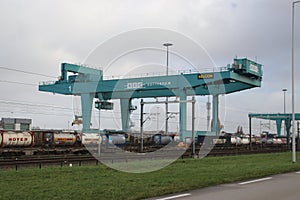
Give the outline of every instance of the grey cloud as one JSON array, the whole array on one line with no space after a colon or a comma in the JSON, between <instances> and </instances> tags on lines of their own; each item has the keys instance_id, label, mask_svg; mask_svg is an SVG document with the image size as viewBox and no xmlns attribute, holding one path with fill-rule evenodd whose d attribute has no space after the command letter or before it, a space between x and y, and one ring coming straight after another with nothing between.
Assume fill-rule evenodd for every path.
<instances>
[{"instance_id":1,"label":"grey cloud","mask_svg":"<svg viewBox=\"0 0 300 200\"><path fill-rule=\"evenodd\" d=\"M10 67L58 76L60 63L66 61L77 63L82 62L97 45L122 32L145 27L155 27L173 30L192 38L205 47L212 56L218 67L232 62L232 58L236 55L253 59L257 56L258 61L264 64L264 80L262 88L235 94L228 96L226 103L230 108L238 104L246 110L249 106L253 110L261 111L260 98L264 99L273 98L269 102L270 110L280 110L281 104L280 90L283 86L290 90L291 42L291 1L281 0L236 0L198 1L194 0L184 1L116 1L45 1L41 2L35 1L0 1L0 23L1 27L0 38L0 65ZM14 100L21 99L29 101L60 105L71 107L72 98L38 92L35 87L1 83L0 92L7 94L2 98ZM36 83L45 80L45 77L27 76L23 74L11 73L1 69L1 80L16 80L23 82ZM202 63L197 52L186 51L188 58L200 65L213 67L211 63ZM50 123L49 116L35 116L34 121ZM69 116L57 121L57 127L66 127L66 121L70 120ZM296 21L300 21L300 8L297 8ZM237 122L246 113L240 113L236 118ZM297 39L297 55L299 55L299 39ZM300 64L299 56L297 56L296 65ZM296 32L300 34L300 26L297 26ZM9 114L0 112L3 117ZM233 111L228 110L227 117ZM296 88L298 95L300 88ZM158 63L163 59L157 59ZM236 129L232 126L231 131ZM299 75L300 70L296 70Z\"/></svg>"}]
</instances>

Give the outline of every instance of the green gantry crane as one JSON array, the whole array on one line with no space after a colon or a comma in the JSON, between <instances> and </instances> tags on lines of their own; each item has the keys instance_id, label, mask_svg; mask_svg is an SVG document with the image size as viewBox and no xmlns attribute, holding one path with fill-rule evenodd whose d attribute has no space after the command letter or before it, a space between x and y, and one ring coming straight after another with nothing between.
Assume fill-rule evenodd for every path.
<instances>
[{"instance_id":1,"label":"green gantry crane","mask_svg":"<svg viewBox=\"0 0 300 200\"><path fill-rule=\"evenodd\" d=\"M222 68L216 72L203 73L199 72L189 73L180 73L177 75L144 77L140 78L131 78L104 80L102 70L95 69L84 66L66 63L61 63L61 75L58 81L52 82L44 82L39 85L39 91L55 93L66 95L76 95L81 97L83 132L87 132L92 131L90 127L92 107L95 98L102 102L107 102L112 99L120 99L121 111L122 131L129 131L129 121L132 110L132 99L139 98L172 97L177 96L180 100L179 118L180 128L180 136L181 140L189 134L186 128L186 122L187 96L208 95L213 95L212 124L212 129L211 133L218 135L219 130L217 121L219 113L219 95L228 94L261 86L262 76L262 65L243 57L242 59L234 59L233 64L227 66ZM108 102L107 106L111 107ZM69 71L73 74L68 74Z\"/></svg>"}]
</instances>

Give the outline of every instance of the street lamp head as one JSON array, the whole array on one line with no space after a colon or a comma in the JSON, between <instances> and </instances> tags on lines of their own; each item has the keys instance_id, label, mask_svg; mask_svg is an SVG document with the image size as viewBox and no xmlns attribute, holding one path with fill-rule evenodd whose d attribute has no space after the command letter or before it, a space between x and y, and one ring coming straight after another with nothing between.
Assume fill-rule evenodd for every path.
<instances>
[{"instance_id":1,"label":"street lamp head","mask_svg":"<svg viewBox=\"0 0 300 200\"><path fill-rule=\"evenodd\" d=\"M294 1L293 4L293 6L298 3L300 3L300 0L296 1Z\"/></svg>"},{"instance_id":2,"label":"street lamp head","mask_svg":"<svg viewBox=\"0 0 300 200\"><path fill-rule=\"evenodd\" d=\"M165 43L162 45L168 47L174 45L171 43Z\"/></svg>"},{"instance_id":3,"label":"street lamp head","mask_svg":"<svg viewBox=\"0 0 300 200\"><path fill-rule=\"evenodd\" d=\"M286 89L282 89L283 92L286 92L288 90Z\"/></svg>"}]
</instances>

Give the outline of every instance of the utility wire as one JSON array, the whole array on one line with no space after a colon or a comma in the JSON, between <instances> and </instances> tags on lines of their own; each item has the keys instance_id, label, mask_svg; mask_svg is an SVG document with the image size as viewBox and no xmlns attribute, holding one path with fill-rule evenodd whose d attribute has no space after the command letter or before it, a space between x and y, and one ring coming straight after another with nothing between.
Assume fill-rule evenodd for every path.
<instances>
[{"instance_id":1,"label":"utility wire","mask_svg":"<svg viewBox=\"0 0 300 200\"><path fill-rule=\"evenodd\" d=\"M28 83L20 82L10 81L4 80L0 80L0 82L8 83L13 84L25 85L30 86L39 86L36 84Z\"/></svg>"},{"instance_id":2,"label":"utility wire","mask_svg":"<svg viewBox=\"0 0 300 200\"><path fill-rule=\"evenodd\" d=\"M16 69L6 67L2 66L0 66L0 69L4 69L6 70L18 72L23 73L34 75L42 76L52 78L58 78L53 76L37 73L28 71L27 71Z\"/></svg>"},{"instance_id":3,"label":"utility wire","mask_svg":"<svg viewBox=\"0 0 300 200\"><path fill-rule=\"evenodd\" d=\"M6 100L0 99L0 105L1 103L6 104L11 104L16 105L29 106L40 107L48 109L50 108L48 107L60 109L72 110L72 108L68 107L59 106L46 104L41 104L32 102L32 103L27 102L23 102L12 100Z\"/></svg>"}]
</instances>

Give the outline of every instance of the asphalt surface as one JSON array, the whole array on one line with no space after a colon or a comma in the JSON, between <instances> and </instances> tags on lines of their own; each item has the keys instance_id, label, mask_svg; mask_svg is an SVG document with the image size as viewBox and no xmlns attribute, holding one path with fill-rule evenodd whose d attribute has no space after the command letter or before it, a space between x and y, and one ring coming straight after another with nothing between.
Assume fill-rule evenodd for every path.
<instances>
[{"instance_id":1,"label":"asphalt surface","mask_svg":"<svg viewBox=\"0 0 300 200\"><path fill-rule=\"evenodd\" d=\"M292 172L294 173L283 174L266 177L261 179L249 180L249 181L231 184L226 184L207 188L176 194L174 194L167 196L152 198L152 200L192 200L300 200L300 172Z\"/></svg>"}]
</instances>

